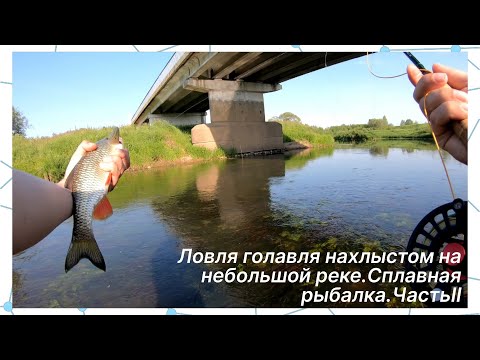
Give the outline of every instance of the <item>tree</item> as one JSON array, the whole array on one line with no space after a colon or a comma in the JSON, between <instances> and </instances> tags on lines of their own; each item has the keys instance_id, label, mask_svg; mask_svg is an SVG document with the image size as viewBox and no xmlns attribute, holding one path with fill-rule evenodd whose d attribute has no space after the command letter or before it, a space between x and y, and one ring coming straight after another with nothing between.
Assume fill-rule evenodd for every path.
<instances>
[{"instance_id":1,"label":"tree","mask_svg":"<svg viewBox=\"0 0 480 360\"><path fill-rule=\"evenodd\" d=\"M406 121L405 119L405 125L412 125L414 123L411 119L407 119Z\"/></svg>"},{"instance_id":2,"label":"tree","mask_svg":"<svg viewBox=\"0 0 480 360\"><path fill-rule=\"evenodd\" d=\"M29 127L28 120L21 112L14 107L12 107L12 133L13 135L17 134L22 136L26 136L26 129Z\"/></svg>"},{"instance_id":3,"label":"tree","mask_svg":"<svg viewBox=\"0 0 480 360\"><path fill-rule=\"evenodd\" d=\"M400 125L400 126L404 126L405 124L405 120L401 120Z\"/></svg>"},{"instance_id":4,"label":"tree","mask_svg":"<svg viewBox=\"0 0 480 360\"><path fill-rule=\"evenodd\" d=\"M278 116L278 119L284 121L289 121L301 123L301 119L296 115L290 112L284 112Z\"/></svg>"},{"instance_id":5,"label":"tree","mask_svg":"<svg viewBox=\"0 0 480 360\"><path fill-rule=\"evenodd\" d=\"M374 118L373 119L369 119L367 127L377 128L384 128L389 126L388 121L386 117L384 115L382 119L378 119Z\"/></svg>"}]
</instances>

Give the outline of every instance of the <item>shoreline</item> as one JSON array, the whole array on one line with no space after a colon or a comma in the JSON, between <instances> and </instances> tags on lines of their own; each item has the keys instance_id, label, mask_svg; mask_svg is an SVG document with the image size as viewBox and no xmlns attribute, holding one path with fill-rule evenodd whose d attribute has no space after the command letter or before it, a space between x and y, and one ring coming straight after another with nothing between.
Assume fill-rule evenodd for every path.
<instances>
[{"instance_id":1,"label":"shoreline","mask_svg":"<svg viewBox=\"0 0 480 360\"><path fill-rule=\"evenodd\" d=\"M146 164L138 165L131 165L129 169L131 171L137 172L138 171L144 171L154 169L159 169L166 168L177 165L191 165L210 162L211 160L217 161L221 161L228 160L228 157L221 157L208 159L194 158L190 156L186 156L179 159L173 160L158 160L154 162Z\"/></svg>"},{"instance_id":2,"label":"shoreline","mask_svg":"<svg viewBox=\"0 0 480 360\"><path fill-rule=\"evenodd\" d=\"M178 165L192 165L210 162L211 161L222 161L240 158L243 157L266 156L273 154L289 154L298 150L302 150L318 148L325 148L331 146L315 146L305 141L296 142L284 142L284 148L276 151L265 151L263 155L254 153L242 154L236 154L233 156L222 156L208 159L194 158L190 156L185 156L179 159L173 160L158 160L154 162L140 165L131 165L129 170L134 172L145 171L155 169L162 169Z\"/></svg>"}]
</instances>

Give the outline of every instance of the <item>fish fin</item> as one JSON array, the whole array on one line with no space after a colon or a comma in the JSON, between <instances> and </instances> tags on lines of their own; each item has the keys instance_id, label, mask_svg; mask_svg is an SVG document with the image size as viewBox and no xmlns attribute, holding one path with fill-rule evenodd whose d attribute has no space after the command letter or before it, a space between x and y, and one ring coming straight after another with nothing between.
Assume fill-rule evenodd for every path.
<instances>
[{"instance_id":1,"label":"fish fin","mask_svg":"<svg viewBox=\"0 0 480 360\"><path fill-rule=\"evenodd\" d=\"M94 238L78 241L73 237L66 257L65 264L65 271L66 273L76 265L82 258L86 258L90 260L96 267L106 272L106 265L102 254Z\"/></svg>"},{"instance_id":2,"label":"fish fin","mask_svg":"<svg viewBox=\"0 0 480 360\"><path fill-rule=\"evenodd\" d=\"M105 195L99 203L98 203L93 212L93 218L96 220L104 220L106 219L112 215L113 211L111 204L106 196Z\"/></svg>"}]
</instances>

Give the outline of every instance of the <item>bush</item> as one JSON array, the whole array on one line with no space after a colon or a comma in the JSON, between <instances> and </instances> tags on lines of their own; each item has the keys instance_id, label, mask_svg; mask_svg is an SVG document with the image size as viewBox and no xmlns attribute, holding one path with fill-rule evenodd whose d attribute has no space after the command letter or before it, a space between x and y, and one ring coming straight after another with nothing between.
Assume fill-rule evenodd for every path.
<instances>
[{"instance_id":1,"label":"bush","mask_svg":"<svg viewBox=\"0 0 480 360\"><path fill-rule=\"evenodd\" d=\"M319 127L302 124L298 122L286 121L276 121L282 124L284 142L290 142L294 141L299 142L307 142L311 145L315 147L328 146L332 146L334 143L334 139L331 134L327 134L323 129Z\"/></svg>"}]
</instances>

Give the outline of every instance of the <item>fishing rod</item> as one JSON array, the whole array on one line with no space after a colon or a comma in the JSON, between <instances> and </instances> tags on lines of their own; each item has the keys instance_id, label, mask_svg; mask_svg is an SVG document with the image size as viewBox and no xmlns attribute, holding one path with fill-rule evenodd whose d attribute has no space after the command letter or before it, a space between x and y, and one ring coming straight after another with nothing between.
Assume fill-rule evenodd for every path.
<instances>
[{"instance_id":1,"label":"fishing rod","mask_svg":"<svg viewBox=\"0 0 480 360\"><path fill-rule=\"evenodd\" d=\"M455 272L460 272L460 278L456 285L446 281L438 281L434 284L426 283L417 283L411 284L419 290L435 290L438 297L443 298L443 292L453 297L453 294L457 294L467 283L467 234L468 202L456 197L452 202L439 206L426 215L417 225L411 235L407 247L407 252L425 253L429 255L433 253L433 261L426 263L407 263L407 269L415 271L430 271L439 273L440 271ZM455 121L452 126L455 133L467 147L467 133L468 119L459 122ZM435 307L444 307L451 306L455 307L467 305L467 298L464 293L459 303L455 304L443 302L438 302L439 298L432 298L429 304ZM411 52L403 52L423 74L431 73ZM449 179L448 172L443 162L447 178ZM452 289L457 287L457 293ZM432 129L432 135L435 136ZM454 193L452 188L452 196Z\"/></svg>"},{"instance_id":2,"label":"fishing rod","mask_svg":"<svg viewBox=\"0 0 480 360\"><path fill-rule=\"evenodd\" d=\"M426 71L430 72L431 71L427 70L425 66L421 63L420 62L411 52L404 52L404 53L413 63L421 72Z\"/></svg>"}]
</instances>

